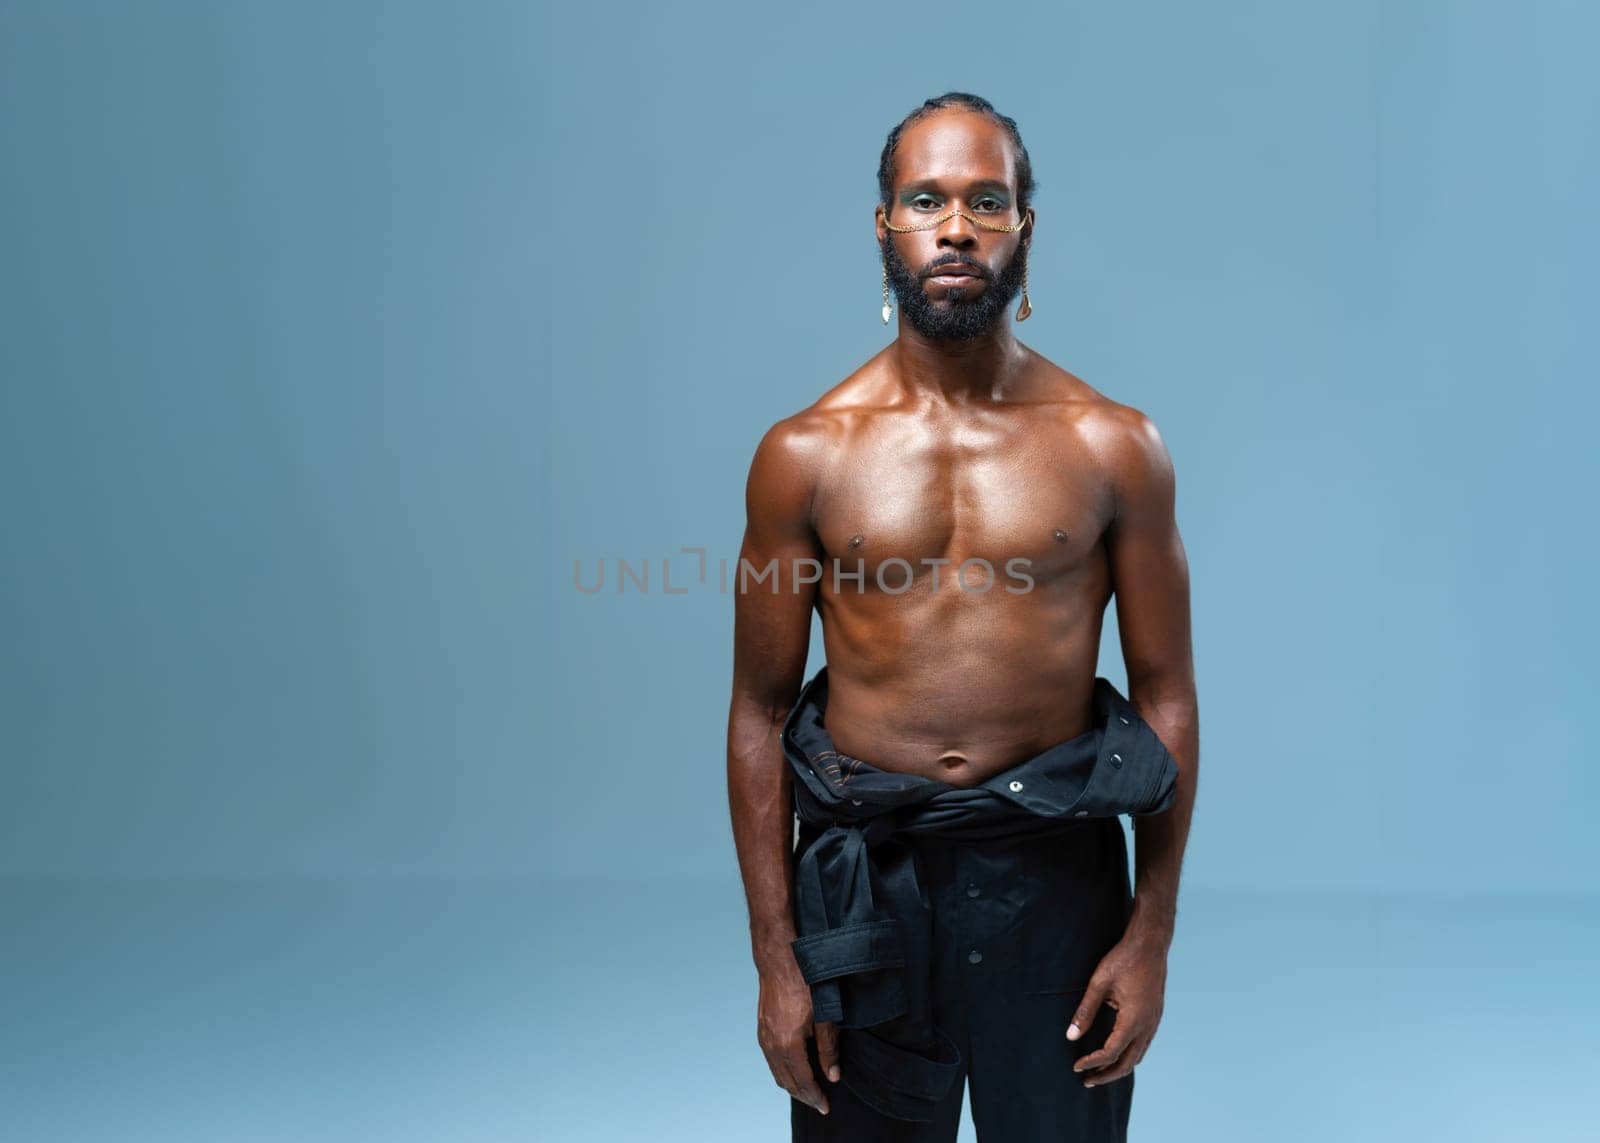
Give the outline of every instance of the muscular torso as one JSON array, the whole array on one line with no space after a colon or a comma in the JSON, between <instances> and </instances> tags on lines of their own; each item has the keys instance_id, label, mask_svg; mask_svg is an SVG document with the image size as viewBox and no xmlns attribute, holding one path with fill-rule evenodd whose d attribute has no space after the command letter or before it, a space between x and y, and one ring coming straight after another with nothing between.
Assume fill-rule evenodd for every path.
<instances>
[{"instance_id":1,"label":"muscular torso","mask_svg":"<svg viewBox=\"0 0 1600 1143\"><path fill-rule=\"evenodd\" d=\"M1108 400L1058 367L1033 354L1023 383L1004 401L952 406L929 400L908 400L876 358L815 406L819 463L811 514L824 572L817 588L830 681L826 727L839 750L881 766L970 787L1051 745L1088 730L1103 615L1113 588L1105 541L1114 503L1106 454Z\"/></svg>"}]
</instances>

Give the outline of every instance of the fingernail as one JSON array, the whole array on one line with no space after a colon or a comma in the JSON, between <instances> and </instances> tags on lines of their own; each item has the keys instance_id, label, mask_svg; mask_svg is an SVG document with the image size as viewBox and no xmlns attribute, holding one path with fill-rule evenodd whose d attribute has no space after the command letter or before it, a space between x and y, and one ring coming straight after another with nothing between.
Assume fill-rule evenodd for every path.
<instances>
[{"instance_id":1,"label":"fingernail","mask_svg":"<svg viewBox=\"0 0 1600 1143\"><path fill-rule=\"evenodd\" d=\"M1079 1027L1076 1023L1072 1023L1067 1032L1067 1038L1073 1040L1077 1039L1081 1033Z\"/></svg>"},{"instance_id":2,"label":"fingernail","mask_svg":"<svg viewBox=\"0 0 1600 1143\"><path fill-rule=\"evenodd\" d=\"M1085 1081L1084 1086L1088 1088L1095 1086L1095 1082L1091 1080L1089 1081Z\"/></svg>"},{"instance_id":3,"label":"fingernail","mask_svg":"<svg viewBox=\"0 0 1600 1143\"><path fill-rule=\"evenodd\" d=\"M830 1070L829 1075L830 1080L834 1082L838 1082L840 1078L840 1069L836 1066Z\"/></svg>"}]
</instances>

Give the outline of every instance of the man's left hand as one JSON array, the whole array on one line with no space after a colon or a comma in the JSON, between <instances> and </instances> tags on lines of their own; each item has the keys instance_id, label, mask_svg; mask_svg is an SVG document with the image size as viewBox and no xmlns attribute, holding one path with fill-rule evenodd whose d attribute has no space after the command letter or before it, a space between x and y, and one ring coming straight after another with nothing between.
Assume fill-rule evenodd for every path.
<instances>
[{"instance_id":1,"label":"man's left hand","mask_svg":"<svg viewBox=\"0 0 1600 1143\"><path fill-rule=\"evenodd\" d=\"M1086 1088L1106 1083L1128 1076L1143 1057L1153 1039L1163 1011L1167 953L1163 943L1143 940L1130 933L1104 956L1092 976L1066 1035L1069 1040L1076 1040L1092 1025L1103 1002L1116 1010L1115 1024L1102 1047L1083 1056L1074 1065L1074 1071L1083 1075Z\"/></svg>"}]
</instances>

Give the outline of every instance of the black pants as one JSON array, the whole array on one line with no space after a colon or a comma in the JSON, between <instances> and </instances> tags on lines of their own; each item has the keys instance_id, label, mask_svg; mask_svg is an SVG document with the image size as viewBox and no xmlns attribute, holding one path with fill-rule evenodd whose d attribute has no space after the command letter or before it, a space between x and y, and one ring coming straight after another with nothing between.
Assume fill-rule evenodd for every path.
<instances>
[{"instance_id":1,"label":"black pants","mask_svg":"<svg viewBox=\"0 0 1600 1143\"><path fill-rule=\"evenodd\" d=\"M1065 834L1021 842L956 844L930 837L905 838L917 853L934 914L933 1003L935 1018L961 1048L965 1082L955 1082L931 1123L886 1118L854 1097L845 1080L830 1082L820 1068L814 1039L807 1039L811 1065L830 1103L827 1117L797 1100L791 1100L792 1143L952 1143L957 1137L965 1085L971 1089L972 1119L981 1143L1031 1143L1049 1141L1120 1143L1126 1139L1135 1075L1087 1089L1072 1064L1103 1045L1115 1021L1115 1010L1104 1004L1086 1035L1072 1042L1064 1035L1099 958L1122 938L1132 903L1125 838L1119 819L1102 817ZM842 1059L839 1067L847 1075L851 1061ZM801 848L813 839L802 829Z\"/></svg>"}]
</instances>

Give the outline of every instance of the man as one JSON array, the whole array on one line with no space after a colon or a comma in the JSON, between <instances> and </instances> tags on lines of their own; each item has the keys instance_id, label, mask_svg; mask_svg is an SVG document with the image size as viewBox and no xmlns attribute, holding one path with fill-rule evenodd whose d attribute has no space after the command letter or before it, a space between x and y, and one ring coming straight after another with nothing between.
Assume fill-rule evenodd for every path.
<instances>
[{"instance_id":1,"label":"man","mask_svg":"<svg viewBox=\"0 0 1600 1143\"><path fill-rule=\"evenodd\" d=\"M1168 948L1198 774L1198 716L1190 645L1187 562L1174 517L1175 475L1161 436L1142 412L1111 400L1017 340L1006 314L1021 288L1020 321L1030 312L1025 270L1034 230L1031 163L1014 123L981 98L956 91L926 102L891 132L881 155L876 223L886 283L899 301L898 338L810 407L775 424L760 441L750 469L736 618L728 749L729 798L759 977L758 1039L776 1082L790 1093L794 1140L954 1140L966 1081L979 1134L988 1141L1125 1139L1135 1070L1162 1017ZM1137 788L1155 793L1168 766L1162 799L1075 809L1124 762L1112 744L1142 741ZM1127 700L1095 675L1104 610L1114 592L1128 680ZM1023 819L1055 832L1031 838L951 836L951 806L969 822L1003 833ZM834 936L875 945L858 964L824 964L815 943ZM821 613L827 665L801 694L813 606ZM1058 766L1047 792L1078 784L1060 803L1039 802L1034 774ZM1136 815L1134 886L1118 811ZM918 1081L890 1091L896 1069ZM818 1019L817 998L826 995L833 1019ZM824 832L840 844L818 859Z\"/></svg>"}]
</instances>

